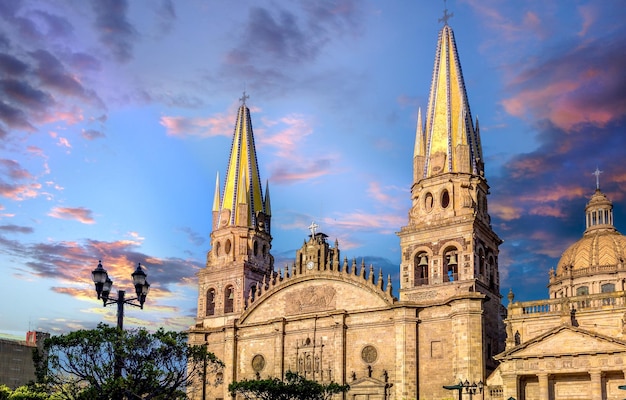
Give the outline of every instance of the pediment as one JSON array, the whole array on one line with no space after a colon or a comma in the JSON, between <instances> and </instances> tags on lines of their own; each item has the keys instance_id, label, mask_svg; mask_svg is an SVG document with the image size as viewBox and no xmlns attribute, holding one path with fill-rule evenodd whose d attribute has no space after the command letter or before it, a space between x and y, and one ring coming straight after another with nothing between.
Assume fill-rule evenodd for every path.
<instances>
[{"instance_id":1,"label":"pediment","mask_svg":"<svg viewBox=\"0 0 626 400\"><path fill-rule=\"evenodd\" d=\"M560 326L549 331L531 340L506 351L496 358L501 359L534 358L556 356L576 355L591 354L606 354L626 352L626 342L619 340L600 334L575 327L567 326Z\"/></svg>"},{"instance_id":2,"label":"pediment","mask_svg":"<svg viewBox=\"0 0 626 400\"><path fill-rule=\"evenodd\" d=\"M288 281L269 290L249 305L239 322L249 324L260 323L268 320L268 316L291 318L304 315L340 311L349 312L387 308L394 300L379 288L361 278L336 274L337 275L313 276L302 276Z\"/></svg>"},{"instance_id":3,"label":"pediment","mask_svg":"<svg viewBox=\"0 0 626 400\"><path fill-rule=\"evenodd\" d=\"M350 387L349 393L353 396L364 395L370 396L372 398L385 398L385 394L389 388L393 386L393 385L384 381L380 380L370 377L361 377L363 378L356 379L351 382L348 382Z\"/></svg>"}]
</instances>

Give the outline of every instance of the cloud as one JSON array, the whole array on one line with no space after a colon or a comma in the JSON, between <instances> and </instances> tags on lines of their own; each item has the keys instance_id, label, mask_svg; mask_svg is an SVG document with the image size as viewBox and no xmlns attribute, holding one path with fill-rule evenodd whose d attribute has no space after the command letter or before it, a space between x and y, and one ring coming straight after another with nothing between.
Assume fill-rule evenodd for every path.
<instances>
[{"instance_id":1,"label":"cloud","mask_svg":"<svg viewBox=\"0 0 626 400\"><path fill-rule=\"evenodd\" d=\"M136 39L138 35L135 29L129 22L127 16L128 3L124 0L92 0L92 7L96 15L95 26L99 31L101 43L110 50L117 61L122 62L128 62L133 56L133 43Z\"/></svg>"},{"instance_id":2,"label":"cloud","mask_svg":"<svg viewBox=\"0 0 626 400\"><path fill-rule=\"evenodd\" d=\"M0 196L2 196L14 200L22 200L36 197L41 186L39 183L34 182L34 177L16 161L5 159L0 159ZM29 182L21 182L23 181L31 181Z\"/></svg>"},{"instance_id":3,"label":"cloud","mask_svg":"<svg viewBox=\"0 0 626 400\"><path fill-rule=\"evenodd\" d=\"M36 111L42 111L53 104L54 100L50 94L34 88L26 82L10 79L0 80L0 92L4 94L4 97L12 103L16 103Z\"/></svg>"},{"instance_id":4,"label":"cloud","mask_svg":"<svg viewBox=\"0 0 626 400\"><path fill-rule=\"evenodd\" d=\"M24 74L28 69L28 65L20 60L8 54L0 53L0 72L7 75L12 76L16 76Z\"/></svg>"},{"instance_id":5,"label":"cloud","mask_svg":"<svg viewBox=\"0 0 626 400\"><path fill-rule=\"evenodd\" d=\"M55 207L47 214L50 216L55 218L72 220L76 220L82 223L87 224L93 224L96 222L92 216L92 211L83 207L69 208L71 207Z\"/></svg>"},{"instance_id":6,"label":"cloud","mask_svg":"<svg viewBox=\"0 0 626 400\"><path fill-rule=\"evenodd\" d=\"M573 43L561 47L561 51L551 51L534 60L530 58L524 67L511 81L508 90L515 94L501 101L505 111L514 116L534 120L546 120L556 127L567 132L590 125L604 127L626 115L626 78L622 72L626 67L626 54L622 51L626 44L626 35L588 39L580 43Z\"/></svg>"},{"instance_id":7,"label":"cloud","mask_svg":"<svg viewBox=\"0 0 626 400\"><path fill-rule=\"evenodd\" d=\"M34 232L34 229L31 227L21 226L10 224L8 225L0 225L0 231L10 233L22 233L29 234Z\"/></svg>"},{"instance_id":8,"label":"cloud","mask_svg":"<svg viewBox=\"0 0 626 400\"><path fill-rule=\"evenodd\" d=\"M150 295L154 299L172 296L171 285L186 284L185 280L195 275L201 264L194 260L185 260L178 258L161 258L148 255L137 250L141 243L134 240L100 241L96 240L74 241L55 241L32 243L9 240L0 235L0 248L6 254L21 258L26 261L18 267L11 267L13 275L23 280L40 279L54 279L72 287L86 286L91 288L93 284L91 280L91 271L96 268L99 259L118 289L132 288L131 274L136 269L137 263L141 264L148 276L148 281L152 284Z\"/></svg>"},{"instance_id":9,"label":"cloud","mask_svg":"<svg viewBox=\"0 0 626 400\"><path fill-rule=\"evenodd\" d=\"M277 127L285 126L285 128L281 129L275 134L268 134L260 136L257 141L259 144L272 146L278 148L277 156L281 158L292 159L296 158L300 159L299 152L300 142L313 133L313 128L309 120L301 115L295 114L291 114L274 121L266 119L262 119L264 125L277 129Z\"/></svg>"},{"instance_id":10,"label":"cloud","mask_svg":"<svg viewBox=\"0 0 626 400\"><path fill-rule=\"evenodd\" d=\"M182 227L178 229L187 235L189 241L195 245L198 246L203 245L206 241L204 237L197 232L192 230L191 228L186 227Z\"/></svg>"},{"instance_id":11,"label":"cloud","mask_svg":"<svg viewBox=\"0 0 626 400\"><path fill-rule=\"evenodd\" d=\"M269 180L276 184L292 184L298 182L298 181L309 180L326 175L336 173L331 166L332 164L330 159L321 159L309 160L304 160L296 165L292 163L282 163L278 165L274 165L271 169Z\"/></svg>"},{"instance_id":12,"label":"cloud","mask_svg":"<svg viewBox=\"0 0 626 400\"><path fill-rule=\"evenodd\" d=\"M103 138L107 136L103 133L97 130L91 129L83 129L81 132L81 136L86 139L89 140L93 140Z\"/></svg>"},{"instance_id":13,"label":"cloud","mask_svg":"<svg viewBox=\"0 0 626 400\"><path fill-rule=\"evenodd\" d=\"M273 89L293 86L293 79L284 65L306 66L314 62L329 44L349 34L358 34L362 6L360 2L349 0L332 1L309 2L275 5L271 8L251 7L248 12L247 20L241 25L240 36L235 45L224 55L224 65L219 76L235 77L240 81L243 76L252 87Z\"/></svg>"},{"instance_id":14,"label":"cloud","mask_svg":"<svg viewBox=\"0 0 626 400\"><path fill-rule=\"evenodd\" d=\"M208 118L178 117L163 116L160 120L160 124L165 127L167 135L181 137L198 137L203 138L215 136L223 136L230 137L232 134L232 126L233 122L232 117L222 114L218 114Z\"/></svg>"}]
</instances>

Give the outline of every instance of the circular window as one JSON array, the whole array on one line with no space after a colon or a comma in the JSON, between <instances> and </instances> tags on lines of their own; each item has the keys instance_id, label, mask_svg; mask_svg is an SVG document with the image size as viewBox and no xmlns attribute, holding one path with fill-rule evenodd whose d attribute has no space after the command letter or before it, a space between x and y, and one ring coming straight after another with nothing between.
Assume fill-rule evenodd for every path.
<instances>
[{"instance_id":1,"label":"circular window","mask_svg":"<svg viewBox=\"0 0 626 400\"><path fill-rule=\"evenodd\" d=\"M450 198L448 190L446 190L444 189L441 196L441 205L444 209L448 207L450 202Z\"/></svg>"},{"instance_id":2,"label":"circular window","mask_svg":"<svg viewBox=\"0 0 626 400\"><path fill-rule=\"evenodd\" d=\"M230 239L228 239L225 244L225 249L224 249L226 254L229 254L231 250L231 246L232 246Z\"/></svg>"},{"instance_id":3,"label":"circular window","mask_svg":"<svg viewBox=\"0 0 626 400\"><path fill-rule=\"evenodd\" d=\"M376 361L377 357L377 351L375 347L370 345L366 345L362 350L361 355L362 360L366 363L370 364Z\"/></svg>"},{"instance_id":4,"label":"circular window","mask_svg":"<svg viewBox=\"0 0 626 400\"><path fill-rule=\"evenodd\" d=\"M434 202L432 194L430 192L426 194L425 199L425 207L426 211L430 212L432 210L433 206L433 202Z\"/></svg>"},{"instance_id":5,"label":"circular window","mask_svg":"<svg viewBox=\"0 0 626 400\"><path fill-rule=\"evenodd\" d=\"M252 367L255 372L259 372L263 370L265 366L265 360L263 355L259 354L258 354L253 357L252 362Z\"/></svg>"}]
</instances>

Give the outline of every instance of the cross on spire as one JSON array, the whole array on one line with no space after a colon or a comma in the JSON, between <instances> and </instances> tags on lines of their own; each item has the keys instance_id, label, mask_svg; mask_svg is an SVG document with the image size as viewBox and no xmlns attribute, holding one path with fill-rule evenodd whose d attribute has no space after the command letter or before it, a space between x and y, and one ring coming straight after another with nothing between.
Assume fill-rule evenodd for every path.
<instances>
[{"instance_id":1,"label":"cross on spire","mask_svg":"<svg viewBox=\"0 0 626 400\"><path fill-rule=\"evenodd\" d=\"M448 14L448 12L446 4L446 0L444 0L444 13L442 18L439 18L438 22L443 22L445 26L446 25L448 24L448 20L455 14L452 13Z\"/></svg>"},{"instance_id":2,"label":"cross on spire","mask_svg":"<svg viewBox=\"0 0 626 400\"><path fill-rule=\"evenodd\" d=\"M600 183L599 178L601 173L603 173L603 171L599 170L598 166L595 171L591 174L595 175L596 179L596 189L599 190L600 190Z\"/></svg>"},{"instance_id":3,"label":"cross on spire","mask_svg":"<svg viewBox=\"0 0 626 400\"><path fill-rule=\"evenodd\" d=\"M311 225L308 227L311 232L311 236L314 237L316 233L317 228L320 226L313 221L312 221Z\"/></svg>"},{"instance_id":4,"label":"cross on spire","mask_svg":"<svg viewBox=\"0 0 626 400\"><path fill-rule=\"evenodd\" d=\"M242 102L242 105L245 105L246 104L246 100L249 99L249 95L246 95L245 89L243 92L243 96L238 100Z\"/></svg>"}]
</instances>

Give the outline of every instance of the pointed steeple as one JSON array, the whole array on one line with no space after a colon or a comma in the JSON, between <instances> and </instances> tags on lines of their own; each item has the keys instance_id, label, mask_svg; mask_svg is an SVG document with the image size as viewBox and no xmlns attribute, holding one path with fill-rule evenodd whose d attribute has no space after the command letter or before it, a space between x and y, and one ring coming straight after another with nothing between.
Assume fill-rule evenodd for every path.
<instances>
[{"instance_id":1,"label":"pointed steeple","mask_svg":"<svg viewBox=\"0 0 626 400\"><path fill-rule=\"evenodd\" d=\"M219 212L221 207L220 199L219 178L219 172L217 172L216 177L215 189L213 205L212 210L214 212Z\"/></svg>"},{"instance_id":2,"label":"pointed steeple","mask_svg":"<svg viewBox=\"0 0 626 400\"><path fill-rule=\"evenodd\" d=\"M420 137L420 141L425 140L424 164L423 171L416 171L417 180L449 172L458 172L482 175L484 170L478 133L473 124L460 63L455 42L454 34L446 19L446 24L440 29L435 59L424 133L424 138Z\"/></svg>"},{"instance_id":3,"label":"pointed steeple","mask_svg":"<svg viewBox=\"0 0 626 400\"><path fill-rule=\"evenodd\" d=\"M252 227L256 226L256 216L258 212L266 213L266 208L263 196L254 140L250 111L245 102L249 97L244 92L241 105L238 110L229 160L224 185L223 197L220 205L219 226L245 226Z\"/></svg>"}]
</instances>

